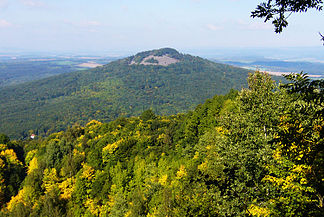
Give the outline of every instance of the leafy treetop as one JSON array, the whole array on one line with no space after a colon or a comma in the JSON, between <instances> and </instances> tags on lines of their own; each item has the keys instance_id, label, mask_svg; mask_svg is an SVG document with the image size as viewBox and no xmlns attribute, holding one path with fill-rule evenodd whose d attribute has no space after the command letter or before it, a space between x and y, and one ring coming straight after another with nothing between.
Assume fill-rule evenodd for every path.
<instances>
[{"instance_id":1,"label":"leafy treetop","mask_svg":"<svg viewBox=\"0 0 324 217\"><path fill-rule=\"evenodd\" d=\"M315 9L319 11L323 10L323 0L269 0L263 2L259 4L255 10L251 12L251 17L265 18L264 22L271 21L275 28L275 33L281 33L284 28L288 26L288 22L287 20L291 14L296 13L301 13L306 12L310 9ZM320 34L323 40L324 42L324 37Z\"/></svg>"}]
</instances>

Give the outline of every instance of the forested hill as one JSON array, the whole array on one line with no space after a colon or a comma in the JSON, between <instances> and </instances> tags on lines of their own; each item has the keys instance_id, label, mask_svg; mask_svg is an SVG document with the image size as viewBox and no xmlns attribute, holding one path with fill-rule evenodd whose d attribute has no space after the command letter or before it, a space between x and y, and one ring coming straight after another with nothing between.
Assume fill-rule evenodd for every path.
<instances>
[{"instance_id":1,"label":"forested hill","mask_svg":"<svg viewBox=\"0 0 324 217\"><path fill-rule=\"evenodd\" d=\"M323 146L324 124L323 117L324 81L311 81L302 76L291 76L293 82L283 87L278 87L267 74L257 72L248 78L249 89L238 91L231 91L225 95L217 95L188 113L169 116L159 116L148 110L142 113L139 117L119 118L108 123L102 123L94 120L83 126L75 126L44 138L38 138L34 140L12 141L6 136L0 134L0 216L12 217L43 216L63 217L68 216L107 216L111 217L122 216L137 217L170 216L174 217L193 216L251 216L322 217L324 212L323 199L324 173Z\"/></svg>"},{"instance_id":2,"label":"forested hill","mask_svg":"<svg viewBox=\"0 0 324 217\"><path fill-rule=\"evenodd\" d=\"M213 62L197 57L182 54L173 49L166 48L152 51L143 52L131 57L112 62L106 65L89 70L70 73L56 76L17 86L8 87L0 89L0 132L4 133L13 138L20 138L27 137L32 131L38 135L42 135L61 130L76 123L84 124L93 119L105 122L110 121L120 116L130 116L137 115L150 107L155 113L163 115L174 114L192 109L200 103L216 94L223 94L228 92L231 88L240 89L245 85L248 74L247 70Z\"/></svg>"}]
</instances>

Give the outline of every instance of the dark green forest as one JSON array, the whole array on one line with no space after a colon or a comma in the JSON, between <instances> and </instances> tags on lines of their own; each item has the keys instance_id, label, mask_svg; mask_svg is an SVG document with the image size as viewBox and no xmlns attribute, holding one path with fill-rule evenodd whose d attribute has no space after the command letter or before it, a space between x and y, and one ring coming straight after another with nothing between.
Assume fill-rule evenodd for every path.
<instances>
[{"instance_id":1,"label":"dark green forest","mask_svg":"<svg viewBox=\"0 0 324 217\"><path fill-rule=\"evenodd\" d=\"M248 77L248 87L240 91L230 90L224 95L216 95L198 106L192 111L186 113L168 116L157 115L152 109L146 110L136 117L119 117L113 121L104 123L94 120L83 126L76 124L63 131L32 140L11 140L5 135L0 135L0 198L1 216L323 216L323 149L324 122L323 115L324 80L311 81L304 74L290 75L288 84L276 84L268 74L256 72Z\"/></svg>"},{"instance_id":2,"label":"dark green forest","mask_svg":"<svg viewBox=\"0 0 324 217\"><path fill-rule=\"evenodd\" d=\"M31 133L42 136L63 130L76 123L83 125L93 119L103 122L111 121L121 116L126 117L137 116L147 109L151 109L158 115L170 115L185 112L217 94L225 94L231 89L240 89L246 86L246 80L249 71L244 69L216 63L197 57L181 54L174 49L166 48L157 50L143 52L131 57L112 62L106 65L92 69L64 74L32 82L14 86L0 88L0 132L4 133L11 138L24 138L29 137ZM179 62L167 66L134 64L130 65L132 61L139 63L149 55L161 56L166 55L175 59Z\"/></svg>"}]
</instances>

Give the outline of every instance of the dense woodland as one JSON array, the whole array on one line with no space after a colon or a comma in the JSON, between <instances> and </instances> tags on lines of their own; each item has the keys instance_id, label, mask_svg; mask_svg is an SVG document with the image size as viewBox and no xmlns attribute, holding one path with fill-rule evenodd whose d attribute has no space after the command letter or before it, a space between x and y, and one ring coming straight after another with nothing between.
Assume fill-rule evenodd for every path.
<instances>
[{"instance_id":1,"label":"dense woodland","mask_svg":"<svg viewBox=\"0 0 324 217\"><path fill-rule=\"evenodd\" d=\"M75 125L64 131L52 134L47 137L21 141L10 141L9 136L0 135L0 196L1 216L323 216L323 149L324 122L323 115L324 80L311 81L303 74L289 76L290 84L278 85L272 81L269 75L257 72L248 76L248 88L237 91L231 90L225 95L217 95L198 106L191 112L169 116L158 116L151 110L147 110L137 117L119 118L108 123L103 123L94 120L83 126Z\"/></svg>"},{"instance_id":2,"label":"dense woodland","mask_svg":"<svg viewBox=\"0 0 324 217\"><path fill-rule=\"evenodd\" d=\"M244 69L216 63L197 57L181 54L174 49L166 48L152 51L143 52L131 57L116 61L94 69L69 73L15 86L0 88L0 132L4 133L11 138L27 138L33 133L40 135L46 135L63 130L77 122L82 126L93 119L103 122L111 121L121 116L127 117L140 115L144 111L150 108L157 114L164 115L176 114L180 112L185 112L217 94L226 94L231 88L240 89L246 85L246 80L249 71ZM139 65L130 65L131 61L139 62L148 55L167 55L176 59L180 62L167 66Z\"/></svg>"}]
</instances>

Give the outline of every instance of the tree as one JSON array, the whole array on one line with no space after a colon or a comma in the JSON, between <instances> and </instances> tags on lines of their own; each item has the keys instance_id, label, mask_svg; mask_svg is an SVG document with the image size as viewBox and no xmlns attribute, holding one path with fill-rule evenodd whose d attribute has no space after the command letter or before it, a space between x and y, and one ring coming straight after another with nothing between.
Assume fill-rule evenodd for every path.
<instances>
[{"instance_id":1,"label":"tree","mask_svg":"<svg viewBox=\"0 0 324 217\"><path fill-rule=\"evenodd\" d=\"M283 106L286 102L277 86L271 79L270 75L261 72L257 72L253 74L250 74L248 79L249 89L245 89L240 92L237 98L232 101L233 109L229 110L219 117L219 126L212 128L202 136L199 137L199 141L195 148L196 153L193 159L197 159L200 163L197 167L198 171L198 178L197 183L203 180L207 190L198 198L197 202L212 200L214 204L211 206L215 216L244 216L258 212L265 215L270 212L263 204L267 201L269 189L267 183L264 183L263 179L266 173L265 165L272 160L272 155L273 145L272 144L279 120L279 114L282 114ZM259 206L251 208L255 200Z\"/></svg>"},{"instance_id":2,"label":"tree","mask_svg":"<svg viewBox=\"0 0 324 217\"><path fill-rule=\"evenodd\" d=\"M144 121L146 121L151 120L156 118L156 117L153 111L151 110L153 109L147 109L149 110L145 110L141 115L140 118Z\"/></svg>"},{"instance_id":3,"label":"tree","mask_svg":"<svg viewBox=\"0 0 324 217\"><path fill-rule=\"evenodd\" d=\"M0 136L0 144L7 144L10 140L8 136L4 134L1 133Z\"/></svg>"},{"instance_id":4,"label":"tree","mask_svg":"<svg viewBox=\"0 0 324 217\"><path fill-rule=\"evenodd\" d=\"M9 201L11 197L17 194L20 185L24 177L24 168L22 163L18 158L15 151L11 149L6 145L2 144L0 144L0 208Z\"/></svg>"},{"instance_id":5,"label":"tree","mask_svg":"<svg viewBox=\"0 0 324 217\"><path fill-rule=\"evenodd\" d=\"M255 10L251 12L251 17L265 18L264 22L272 21L273 26L274 25L276 33L281 33L284 28L288 26L288 22L287 20L291 14L296 13L303 13L308 11L308 9L314 9L320 11L323 9L323 0L269 0L259 4ZM322 40L324 43L324 38L322 34L320 34Z\"/></svg>"},{"instance_id":6,"label":"tree","mask_svg":"<svg viewBox=\"0 0 324 217\"><path fill-rule=\"evenodd\" d=\"M289 83L281 86L283 93L288 93L287 98L288 102L284 106L284 112L278 114L280 118L275 131L274 138L271 142L273 146L273 159L266 164L267 174L263 179L264 182L272 184L272 190L268 192L269 198L268 202L266 206L269 211L271 216L320 216L324 209L323 202L324 176L323 170L324 166L323 155L323 138L324 132L323 109L323 98L324 84L323 80L310 80L303 73L293 75L285 76ZM260 214L260 208L254 205L250 207L250 213L257 216ZM266 204L259 202L262 205Z\"/></svg>"}]
</instances>

